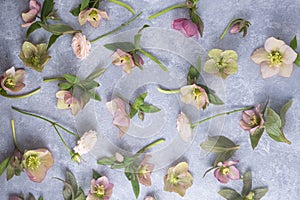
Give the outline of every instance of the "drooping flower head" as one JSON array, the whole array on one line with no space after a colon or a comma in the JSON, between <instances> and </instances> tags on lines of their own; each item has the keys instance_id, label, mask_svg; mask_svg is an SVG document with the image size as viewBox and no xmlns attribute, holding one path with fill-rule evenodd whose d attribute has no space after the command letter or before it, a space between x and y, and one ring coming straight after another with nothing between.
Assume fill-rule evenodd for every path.
<instances>
[{"instance_id":1,"label":"drooping flower head","mask_svg":"<svg viewBox=\"0 0 300 200\"><path fill-rule=\"evenodd\" d=\"M166 191L179 193L178 194L183 197L185 194L187 189L192 186L193 182L193 178L191 174L188 171L188 165L186 162L182 162L173 167L169 168L168 170L168 174L164 176L164 190Z\"/></svg>"},{"instance_id":2,"label":"drooping flower head","mask_svg":"<svg viewBox=\"0 0 300 200\"><path fill-rule=\"evenodd\" d=\"M3 73L0 80L1 80L1 87L6 91L14 92L18 92L19 91L25 87L25 84L23 83L25 76L25 70L21 69L19 69L15 70L15 67L12 67Z\"/></svg>"},{"instance_id":3,"label":"drooping flower head","mask_svg":"<svg viewBox=\"0 0 300 200\"><path fill-rule=\"evenodd\" d=\"M62 109L66 110L71 109L71 111L73 115L77 115L77 114L82 108L81 102L79 100L72 96L71 92L69 91L65 91L63 90L56 93L57 103L57 107L58 109Z\"/></svg>"},{"instance_id":4,"label":"drooping flower head","mask_svg":"<svg viewBox=\"0 0 300 200\"><path fill-rule=\"evenodd\" d=\"M293 69L293 64L295 60L297 57L297 53L289 46L283 41L277 39L273 37L270 37L265 41L264 48L260 48L253 52L251 56L252 61L260 65L261 69L261 73L263 78L268 78L278 74L283 77L290 77L292 73Z\"/></svg>"},{"instance_id":5,"label":"drooping flower head","mask_svg":"<svg viewBox=\"0 0 300 200\"><path fill-rule=\"evenodd\" d=\"M223 162L220 162L216 165L219 166L215 169L214 174L215 178L216 177L219 182L224 183L228 183L230 179L231 180L239 180L240 178L240 173L239 171L234 165L238 164L238 161L227 161Z\"/></svg>"},{"instance_id":6,"label":"drooping flower head","mask_svg":"<svg viewBox=\"0 0 300 200\"><path fill-rule=\"evenodd\" d=\"M137 176L138 182L146 186L151 186L151 174L154 169L154 164L148 163L148 161L151 157L151 155L146 155L144 159L140 164L137 170Z\"/></svg>"},{"instance_id":7,"label":"drooping flower head","mask_svg":"<svg viewBox=\"0 0 300 200\"><path fill-rule=\"evenodd\" d=\"M116 65L117 66L121 66L124 72L125 71L126 73L130 73L132 68L136 67L135 66L134 59L133 61L132 55L121 50L122 49L117 49L111 56L113 60L112 64ZM143 64L143 61L142 62Z\"/></svg>"},{"instance_id":8,"label":"drooping flower head","mask_svg":"<svg viewBox=\"0 0 300 200\"><path fill-rule=\"evenodd\" d=\"M86 199L87 200L109 200L112 194L114 185L111 183L109 181L104 175L96 180L94 178L91 182L91 185L90 190Z\"/></svg>"},{"instance_id":9,"label":"drooping flower head","mask_svg":"<svg viewBox=\"0 0 300 200\"><path fill-rule=\"evenodd\" d=\"M237 62L238 56L236 52L232 50L227 50L223 51L219 49L213 49L208 52L209 59L205 62L204 66L204 70L205 72L213 74L222 78L225 79L230 75L235 74L238 70L238 66Z\"/></svg>"},{"instance_id":10,"label":"drooping flower head","mask_svg":"<svg viewBox=\"0 0 300 200\"><path fill-rule=\"evenodd\" d=\"M260 105L257 105L256 108L249 110L243 111L242 115L242 119L240 121L240 126L245 130L249 131L251 135L253 135L257 128L262 128L263 124L264 124L264 120L262 115L260 111Z\"/></svg>"},{"instance_id":11,"label":"drooping flower head","mask_svg":"<svg viewBox=\"0 0 300 200\"><path fill-rule=\"evenodd\" d=\"M31 25L35 20L37 15L41 9L41 5L38 1L34 0L30 0L29 5L29 11L25 13L22 13L22 18L25 23L25 24L20 25L23 27L27 27Z\"/></svg>"},{"instance_id":12,"label":"drooping flower head","mask_svg":"<svg viewBox=\"0 0 300 200\"><path fill-rule=\"evenodd\" d=\"M181 88L180 91L182 96L181 97L181 101L187 104L191 104L192 105L198 109L205 109L208 104L209 104L209 100L206 92L203 88L195 84L191 85L188 85Z\"/></svg>"},{"instance_id":13,"label":"drooping flower head","mask_svg":"<svg viewBox=\"0 0 300 200\"><path fill-rule=\"evenodd\" d=\"M182 112L178 115L177 122L177 129L182 139L186 142L190 142L192 137L192 129L190 121L188 117Z\"/></svg>"},{"instance_id":14,"label":"drooping flower head","mask_svg":"<svg viewBox=\"0 0 300 200\"><path fill-rule=\"evenodd\" d=\"M35 182L39 182L43 181L46 175L48 169L52 166L54 161L51 153L48 149L40 148L41 149L32 150L28 150L24 152L22 164L27 174L30 179L31 180Z\"/></svg>"},{"instance_id":15,"label":"drooping flower head","mask_svg":"<svg viewBox=\"0 0 300 200\"><path fill-rule=\"evenodd\" d=\"M72 47L73 51L77 58L84 59L89 55L90 51L91 45L90 41L86 38L86 36L81 33L76 33L73 38L72 41Z\"/></svg>"},{"instance_id":16,"label":"drooping flower head","mask_svg":"<svg viewBox=\"0 0 300 200\"><path fill-rule=\"evenodd\" d=\"M174 20L172 23L172 28L179 31L185 35L187 37L189 37L196 36L197 40L198 38L199 33L197 25L190 20L185 18L181 18Z\"/></svg>"},{"instance_id":17,"label":"drooping flower head","mask_svg":"<svg viewBox=\"0 0 300 200\"><path fill-rule=\"evenodd\" d=\"M79 154L80 155L86 154L91 151L91 150L95 145L97 141L97 133L95 131L91 130L89 131L84 133L84 135L77 141L77 145L73 148L74 152Z\"/></svg>"},{"instance_id":18,"label":"drooping flower head","mask_svg":"<svg viewBox=\"0 0 300 200\"><path fill-rule=\"evenodd\" d=\"M95 28L97 28L98 27L100 23L102 18L107 19L108 19L108 16L106 12L104 11L99 10L95 8L89 8L91 9L87 9L83 10L79 13L78 18L80 25L84 25L87 21L88 22Z\"/></svg>"}]
</instances>

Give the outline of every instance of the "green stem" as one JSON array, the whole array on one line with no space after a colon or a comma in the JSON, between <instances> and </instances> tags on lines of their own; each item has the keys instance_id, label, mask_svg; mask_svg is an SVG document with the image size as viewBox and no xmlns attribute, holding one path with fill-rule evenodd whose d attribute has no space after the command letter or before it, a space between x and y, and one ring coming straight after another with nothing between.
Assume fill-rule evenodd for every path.
<instances>
[{"instance_id":1,"label":"green stem","mask_svg":"<svg viewBox=\"0 0 300 200\"><path fill-rule=\"evenodd\" d=\"M114 3L123 7L129 11L134 15L136 14L136 13L132 7L127 4L123 2L121 2L117 0L110 0L108 1Z\"/></svg>"},{"instance_id":2,"label":"green stem","mask_svg":"<svg viewBox=\"0 0 300 200\"><path fill-rule=\"evenodd\" d=\"M149 20L151 20L170 11L174 9L181 8L187 8L186 4L177 4L172 6L171 6L156 13L148 17Z\"/></svg>"},{"instance_id":3,"label":"green stem","mask_svg":"<svg viewBox=\"0 0 300 200\"><path fill-rule=\"evenodd\" d=\"M51 82L55 81L66 80L62 77L56 77L52 78L45 78L44 77L43 82Z\"/></svg>"},{"instance_id":4,"label":"green stem","mask_svg":"<svg viewBox=\"0 0 300 200\"><path fill-rule=\"evenodd\" d=\"M40 87L36 89L32 91L31 91L28 93L21 95L2 95L5 97L13 99L19 99L28 97L33 95L41 91L41 88Z\"/></svg>"},{"instance_id":5,"label":"green stem","mask_svg":"<svg viewBox=\"0 0 300 200\"><path fill-rule=\"evenodd\" d=\"M157 90L162 93L167 94L175 94L180 93L180 89L168 90L163 89L159 87L157 87Z\"/></svg>"},{"instance_id":6,"label":"green stem","mask_svg":"<svg viewBox=\"0 0 300 200\"><path fill-rule=\"evenodd\" d=\"M98 0L96 0L93 5L92 8L95 8L97 3L100 1Z\"/></svg>"},{"instance_id":7,"label":"green stem","mask_svg":"<svg viewBox=\"0 0 300 200\"><path fill-rule=\"evenodd\" d=\"M100 36L95 39L90 41L92 43L93 43L105 37L118 31L124 28L129 25L139 17L142 13L141 11L140 13L136 15L128 21L127 22L120 25L120 26L113 30Z\"/></svg>"},{"instance_id":8,"label":"green stem","mask_svg":"<svg viewBox=\"0 0 300 200\"><path fill-rule=\"evenodd\" d=\"M161 67L163 71L168 71L168 69L155 57L153 55L142 49L138 49L138 51L146 56L156 63Z\"/></svg>"},{"instance_id":9,"label":"green stem","mask_svg":"<svg viewBox=\"0 0 300 200\"><path fill-rule=\"evenodd\" d=\"M236 18L230 21L225 29L220 37L220 41L224 38L228 31L231 26L235 23L244 19L240 18Z\"/></svg>"},{"instance_id":10,"label":"green stem","mask_svg":"<svg viewBox=\"0 0 300 200\"><path fill-rule=\"evenodd\" d=\"M164 142L166 140L162 138L160 139L159 139L147 145L138 151L136 154L140 154L143 153L149 149L155 146Z\"/></svg>"},{"instance_id":11,"label":"green stem","mask_svg":"<svg viewBox=\"0 0 300 200\"><path fill-rule=\"evenodd\" d=\"M191 127L194 128L198 125L204 122L209 121L209 120L223 115L227 115L237 112L241 111L248 110L252 109L254 107L246 107L244 108L238 109L227 112L220 113L210 117L204 119L197 122L191 124Z\"/></svg>"},{"instance_id":12,"label":"green stem","mask_svg":"<svg viewBox=\"0 0 300 200\"><path fill-rule=\"evenodd\" d=\"M61 140L64 145L69 152L70 153L72 153L71 149L70 149L64 140L60 133L56 127L57 126L53 126L54 128Z\"/></svg>"},{"instance_id":13,"label":"green stem","mask_svg":"<svg viewBox=\"0 0 300 200\"><path fill-rule=\"evenodd\" d=\"M20 149L17 143L17 141L15 129L14 119L11 119L11 125L13 138L15 147L16 147L19 152L20 150Z\"/></svg>"}]
</instances>

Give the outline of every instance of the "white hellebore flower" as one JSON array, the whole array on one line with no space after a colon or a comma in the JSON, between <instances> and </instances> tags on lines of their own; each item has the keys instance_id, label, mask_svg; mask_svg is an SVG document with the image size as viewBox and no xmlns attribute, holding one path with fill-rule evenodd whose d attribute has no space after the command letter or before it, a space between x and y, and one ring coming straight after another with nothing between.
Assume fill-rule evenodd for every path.
<instances>
[{"instance_id":1,"label":"white hellebore flower","mask_svg":"<svg viewBox=\"0 0 300 200\"><path fill-rule=\"evenodd\" d=\"M84 135L77 141L77 145L73 148L74 152L79 154L80 155L86 154L91 151L91 150L95 145L97 141L97 133L95 131L91 130L89 131L84 133Z\"/></svg>"},{"instance_id":2,"label":"white hellebore flower","mask_svg":"<svg viewBox=\"0 0 300 200\"><path fill-rule=\"evenodd\" d=\"M188 117L182 112L178 115L177 122L177 129L182 139L186 142L190 142L192 137L192 129L190 121Z\"/></svg>"}]
</instances>

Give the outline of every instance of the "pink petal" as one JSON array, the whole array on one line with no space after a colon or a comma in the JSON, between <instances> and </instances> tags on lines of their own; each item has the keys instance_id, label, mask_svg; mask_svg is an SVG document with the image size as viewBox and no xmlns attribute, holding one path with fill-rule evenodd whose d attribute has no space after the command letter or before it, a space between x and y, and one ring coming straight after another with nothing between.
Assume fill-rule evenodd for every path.
<instances>
[{"instance_id":1,"label":"pink petal","mask_svg":"<svg viewBox=\"0 0 300 200\"><path fill-rule=\"evenodd\" d=\"M246 123L242 120L240 120L240 125L242 129L247 130L247 131L251 129L251 126L250 128L249 124Z\"/></svg>"},{"instance_id":2,"label":"pink petal","mask_svg":"<svg viewBox=\"0 0 300 200\"><path fill-rule=\"evenodd\" d=\"M279 75L283 77L288 77L286 78L290 77L293 71L293 64L288 64L282 63L280 68L279 71Z\"/></svg>"},{"instance_id":3,"label":"pink petal","mask_svg":"<svg viewBox=\"0 0 300 200\"><path fill-rule=\"evenodd\" d=\"M260 64L261 63L269 60L268 56L269 54L264 48L260 48L256 50L255 50L251 56L252 61L257 64Z\"/></svg>"},{"instance_id":4,"label":"pink petal","mask_svg":"<svg viewBox=\"0 0 300 200\"><path fill-rule=\"evenodd\" d=\"M251 128L249 131L251 136L252 135L253 135L256 130L259 126L255 126L257 127Z\"/></svg>"},{"instance_id":5,"label":"pink petal","mask_svg":"<svg viewBox=\"0 0 300 200\"><path fill-rule=\"evenodd\" d=\"M198 32L198 28L192 21L188 20L184 21L183 21L182 25L184 30L185 30L187 36L190 37L194 36L195 34L197 37Z\"/></svg>"},{"instance_id":6,"label":"pink petal","mask_svg":"<svg viewBox=\"0 0 300 200\"><path fill-rule=\"evenodd\" d=\"M229 178L233 180L239 180L240 178L240 174L239 170L235 167L234 166L230 166L229 169L229 174L227 175L228 177Z\"/></svg>"},{"instance_id":7,"label":"pink petal","mask_svg":"<svg viewBox=\"0 0 300 200\"><path fill-rule=\"evenodd\" d=\"M270 67L268 62L264 62L262 63L261 64L261 73L263 78L268 78L274 76L279 73L279 67L272 66Z\"/></svg>"},{"instance_id":8,"label":"pink petal","mask_svg":"<svg viewBox=\"0 0 300 200\"><path fill-rule=\"evenodd\" d=\"M29 4L29 8L32 9L38 10L36 11L39 12L41 8L41 5L38 1L34 0L30 0Z\"/></svg>"},{"instance_id":9,"label":"pink petal","mask_svg":"<svg viewBox=\"0 0 300 200\"><path fill-rule=\"evenodd\" d=\"M280 49L280 47L286 44L281 40L279 40L273 37L269 37L271 38L268 38L265 42L264 46L266 50L266 51L270 53L272 51L278 49Z\"/></svg>"},{"instance_id":10,"label":"pink petal","mask_svg":"<svg viewBox=\"0 0 300 200\"><path fill-rule=\"evenodd\" d=\"M119 109L115 112L114 117L113 124L119 126L129 126L130 120L127 115L128 114L124 113Z\"/></svg>"},{"instance_id":11,"label":"pink petal","mask_svg":"<svg viewBox=\"0 0 300 200\"><path fill-rule=\"evenodd\" d=\"M214 172L214 176L216 177L219 182L224 183L228 183L229 182L229 178L226 176L222 175L221 171L220 173L220 168L217 168Z\"/></svg>"},{"instance_id":12,"label":"pink petal","mask_svg":"<svg viewBox=\"0 0 300 200\"><path fill-rule=\"evenodd\" d=\"M181 30L182 28L182 22L187 19L183 18L180 18L175 20L172 22L172 28L176 30Z\"/></svg>"},{"instance_id":13,"label":"pink petal","mask_svg":"<svg viewBox=\"0 0 300 200\"><path fill-rule=\"evenodd\" d=\"M253 114L248 114L245 110L242 114L242 120L246 123L248 124L252 121L250 120L251 116L255 113L253 111Z\"/></svg>"},{"instance_id":14,"label":"pink petal","mask_svg":"<svg viewBox=\"0 0 300 200\"><path fill-rule=\"evenodd\" d=\"M36 16L38 12L37 10L33 9L34 10L30 10L26 13L22 13L22 18L24 22L29 23L33 22L36 18Z\"/></svg>"},{"instance_id":15,"label":"pink petal","mask_svg":"<svg viewBox=\"0 0 300 200\"><path fill-rule=\"evenodd\" d=\"M234 161L228 160L230 161L225 161L223 164L224 167L230 166L238 164L239 161Z\"/></svg>"}]
</instances>

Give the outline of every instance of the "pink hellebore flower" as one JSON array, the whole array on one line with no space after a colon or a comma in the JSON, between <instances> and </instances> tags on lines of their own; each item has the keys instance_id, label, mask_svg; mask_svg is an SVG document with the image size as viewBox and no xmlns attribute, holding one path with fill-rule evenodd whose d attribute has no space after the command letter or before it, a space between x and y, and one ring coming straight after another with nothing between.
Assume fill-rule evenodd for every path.
<instances>
[{"instance_id":1,"label":"pink hellebore flower","mask_svg":"<svg viewBox=\"0 0 300 200\"><path fill-rule=\"evenodd\" d=\"M60 109L65 109L63 110L71 109L73 115L75 115L82 109L81 102L74 97L72 95L70 91L65 91L63 90L56 93L57 103L57 108Z\"/></svg>"},{"instance_id":2,"label":"pink hellebore flower","mask_svg":"<svg viewBox=\"0 0 300 200\"><path fill-rule=\"evenodd\" d=\"M172 23L172 28L179 31L185 35L187 37L197 36L196 37L196 39L198 39L198 35L199 33L197 25L190 20L185 18L181 18L174 20Z\"/></svg>"},{"instance_id":3,"label":"pink hellebore flower","mask_svg":"<svg viewBox=\"0 0 300 200\"><path fill-rule=\"evenodd\" d=\"M121 137L128 131L130 123L130 119L126 112L125 107L125 105L122 99L118 98L116 98L106 103L106 105L109 111L113 116L113 124L120 129L120 137Z\"/></svg>"},{"instance_id":4,"label":"pink hellebore flower","mask_svg":"<svg viewBox=\"0 0 300 200\"><path fill-rule=\"evenodd\" d=\"M188 117L182 112L178 115L177 122L177 129L182 139L186 142L190 142L192 137L192 129L190 121Z\"/></svg>"},{"instance_id":5,"label":"pink hellebore flower","mask_svg":"<svg viewBox=\"0 0 300 200\"><path fill-rule=\"evenodd\" d=\"M108 181L107 177L103 176L95 180L94 178L91 182L91 187L87 197L86 200L109 200L112 194L114 185Z\"/></svg>"},{"instance_id":6,"label":"pink hellebore flower","mask_svg":"<svg viewBox=\"0 0 300 200\"><path fill-rule=\"evenodd\" d=\"M77 141L77 145L73 148L74 152L79 154L80 155L86 154L91 151L91 150L95 145L97 141L97 133L95 131L91 130L89 131L84 133L84 135Z\"/></svg>"},{"instance_id":7,"label":"pink hellebore flower","mask_svg":"<svg viewBox=\"0 0 300 200\"><path fill-rule=\"evenodd\" d=\"M260 48L253 52L251 56L252 61L253 61L261 66L261 73L263 78L268 78L278 74L283 77L290 77L292 73L293 69L293 64L296 58L297 58L297 54L291 47L284 43L284 41L276 39L277 38L271 37L265 41L264 48Z\"/></svg>"},{"instance_id":8,"label":"pink hellebore flower","mask_svg":"<svg viewBox=\"0 0 300 200\"><path fill-rule=\"evenodd\" d=\"M245 130L249 131L252 136L256 130L262 128L263 124L264 124L264 120L262 115L260 112L260 105L257 105L255 109L243 111L242 115L242 119L240 121L240 126Z\"/></svg>"},{"instance_id":9,"label":"pink hellebore flower","mask_svg":"<svg viewBox=\"0 0 300 200\"><path fill-rule=\"evenodd\" d=\"M214 170L214 175L217 179L219 182L224 183L228 183L230 179L233 180L239 180L240 178L240 173L236 167L234 165L238 164L238 161L225 161L224 163L220 162L217 164L218 168Z\"/></svg>"},{"instance_id":10,"label":"pink hellebore flower","mask_svg":"<svg viewBox=\"0 0 300 200\"><path fill-rule=\"evenodd\" d=\"M181 88L180 90L182 97L181 96L181 101L187 104L191 104L192 105L198 109L205 109L208 104L209 104L209 100L206 92L203 88L195 84L191 85L188 85Z\"/></svg>"},{"instance_id":11,"label":"pink hellebore flower","mask_svg":"<svg viewBox=\"0 0 300 200\"><path fill-rule=\"evenodd\" d=\"M80 25L84 25L87 21L88 22L95 28L97 28L98 27L100 23L102 18L108 19L108 16L106 12L104 11L99 10L95 8L89 8L91 9L86 9L81 11L78 16L78 18Z\"/></svg>"},{"instance_id":12,"label":"pink hellebore flower","mask_svg":"<svg viewBox=\"0 0 300 200\"><path fill-rule=\"evenodd\" d=\"M41 149L31 150L26 150L23 156L23 159L22 164L27 174L31 181L38 182L38 183L44 180L45 177L48 169L53 165L54 160L51 153L48 149L40 148Z\"/></svg>"},{"instance_id":13,"label":"pink hellebore flower","mask_svg":"<svg viewBox=\"0 0 300 200\"><path fill-rule=\"evenodd\" d=\"M37 15L41 9L41 5L38 1L34 0L30 0L29 4L29 8L30 10L28 12L24 13L22 13L22 18L25 23L25 24L20 25L23 27L27 27L31 25L35 20Z\"/></svg>"},{"instance_id":14,"label":"pink hellebore flower","mask_svg":"<svg viewBox=\"0 0 300 200\"><path fill-rule=\"evenodd\" d=\"M86 39L86 36L81 33L76 33L73 38L72 41L72 47L73 51L77 58L84 59L89 55L90 51L91 45L90 41Z\"/></svg>"},{"instance_id":15,"label":"pink hellebore flower","mask_svg":"<svg viewBox=\"0 0 300 200\"><path fill-rule=\"evenodd\" d=\"M146 186L151 186L151 178L150 176L152 172L154 169L154 164L148 163L148 161L151 157L151 155L146 155L144 159L139 166L137 170L137 176L138 182Z\"/></svg>"},{"instance_id":16,"label":"pink hellebore flower","mask_svg":"<svg viewBox=\"0 0 300 200\"><path fill-rule=\"evenodd\" d=\"M12 67L3 73L0 79L1 81L1 87L6 91L14 92L18 92L19 91L25 87L25 84L23 83L25 76L25 70L21 69L19 69L15 70L15 67Z\"/></svg>"},{"instance_id":17,"label":"pink hellebore flower","mask_svg":"<svg viewBox=\"0 0 300 200\"><path fill-rule=\"evenodd\" d=\"M135 66L134 61L131 55L130 54L125 52L120 49L117 49L111 56L113 60L112 64L116 65L117 66L122 66L124 72L125 71L126 73L130 73L132 68L136 67ZM142 63L143 65L143 60Z\"/></svg>"}]
</instances>

